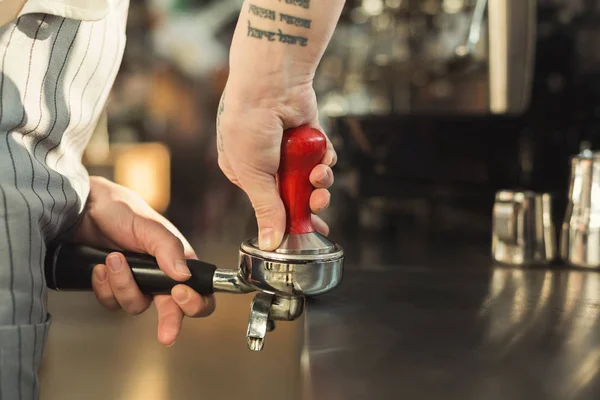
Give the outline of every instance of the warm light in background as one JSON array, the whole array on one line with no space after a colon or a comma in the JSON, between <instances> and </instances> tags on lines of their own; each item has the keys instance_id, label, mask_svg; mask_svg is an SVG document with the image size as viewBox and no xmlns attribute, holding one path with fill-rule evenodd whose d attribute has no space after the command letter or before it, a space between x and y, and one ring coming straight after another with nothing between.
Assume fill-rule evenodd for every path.
<instances>
[{"instance_id":1,"label":"warm light in background","mask_svg":"<svg viewBox=\"0 0 600 400\"><path fill-rule=\"evenodd\" d=\"M168 149L164 144L158 143L141 143L143 144L129 145L125 146L115 154L114 171L114 181L119 184L129 188L137 193L155 210L162 213L167 209L170 201L170 153Z\"/></svg>"}]
</instances>

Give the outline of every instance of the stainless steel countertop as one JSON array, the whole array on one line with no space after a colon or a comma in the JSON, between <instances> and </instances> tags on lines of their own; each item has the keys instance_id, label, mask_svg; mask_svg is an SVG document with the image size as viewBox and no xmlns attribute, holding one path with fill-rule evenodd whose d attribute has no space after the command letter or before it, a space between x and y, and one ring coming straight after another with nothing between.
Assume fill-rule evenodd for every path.
<instances>
[{"instance_id":1,"label":"stainless steel countertop","mask_svg":"<svg viewBox=\"0 0 600 400\"><path fill-rule=\"evenodd\" d=\"M353 252L346 266L344 281L338 290L308 302L303 363L306 392L304 397L311 400L396 399L484 399L488 400L523 399L600 399L600 275L596 272L550 268L526 269L492 266L488 246L443 246L365 242L361 245L346 246Z\"/></svg>"}]
</instances>

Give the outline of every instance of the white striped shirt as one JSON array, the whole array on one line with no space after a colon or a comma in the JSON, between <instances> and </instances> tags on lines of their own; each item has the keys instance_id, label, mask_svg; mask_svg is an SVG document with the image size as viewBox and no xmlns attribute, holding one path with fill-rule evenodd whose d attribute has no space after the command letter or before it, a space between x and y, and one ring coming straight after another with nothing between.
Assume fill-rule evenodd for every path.
<instances>
[{"instance_id":1,"label":"white striped shirt","mask_svg":"<svg viewBox=\"0 0 600 400\"><path fill-rule=\"evenodd\" d=\"M125 44L125 30L128 2L124 0L29 0L16 19L0 28L0 236L0 315L0 400L15 400L38 398L37 370L42 356L49 320L45 305L46 292L43 271L43 261L46 243L74 225L90 192L88 175L81 163L82 153L102 113L121 61Z\"/></svg>"}]
</instances>

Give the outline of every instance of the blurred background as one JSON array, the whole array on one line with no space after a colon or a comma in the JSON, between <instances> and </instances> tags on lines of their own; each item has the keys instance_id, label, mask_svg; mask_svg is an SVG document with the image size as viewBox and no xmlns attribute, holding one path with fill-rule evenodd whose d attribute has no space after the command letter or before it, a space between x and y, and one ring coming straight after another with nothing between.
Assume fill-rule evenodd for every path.
<instances>
[{"instance_id":1,"label":"blurred background","mask_svg":"<svg viewBox=\"0 0 600 400\"><path fill-rule=\"evenodd\" d=\"M559 227L568 198L571 155L600 146L600 0L347 0L341 20L314 79L322 122L339 154L331 206L323 216L332 226L331 238L345 246L350 270L392 264L403 257L417 263L434 256L439 263L446 253L433 254L432 247L441 242L462 248L478 263L489 259L494 194L502 189L548 192L554 200L552 218ZM228 75L228 50L242 0L132 0L129 14L128 41L123 64L109 101L108 136L94 135L83 159L91 175L102 175L136 191L186 235L202 259L227 268L236 267L239 242L257 233L253 212L245 195L222 175L216 163L215 112ZM156 317L154 310L136 318L104 312L90 294L50 293L50 309L54 317L43 373L43 399L145 399L300 399L306 384L306 320L279 325L260 354L247 352L244 338L250 297L217 295L218 311L209 319L185 322L182 337L172 349L162 349L155 339Z\"/></svg>"}]
</instances>

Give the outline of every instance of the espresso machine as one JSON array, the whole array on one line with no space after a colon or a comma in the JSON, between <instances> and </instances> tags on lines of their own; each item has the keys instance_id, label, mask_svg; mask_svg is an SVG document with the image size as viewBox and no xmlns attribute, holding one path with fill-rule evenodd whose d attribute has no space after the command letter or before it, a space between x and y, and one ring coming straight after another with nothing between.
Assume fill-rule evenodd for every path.
<instances>
[{"instance_id":1,"label":"espresso machine","mask_svg":"<svg viewBox=\"0 0 600 400\"><path fill-rule=\"evenodd\" d=\"M457 115L520 114L528 107L530 100L536 30L536 0L431 0L421 1L399 0L365 0L347 2L345 12L322 62L315 86L322 98L320 106L327 116L375 116L428 114Z\"/></svg>"},{"instance_id":2,"label":"espresso machine","mask_svg":"<svg viewBox=\"0 0 600 400\"><path fill-rule=\"evenodd\" d=\"M600 71L600 53L595 44L600 38L597 22L600 16L599 1L567 0L469 0L394 1L362 0L348 3L337 31L319 69L315 84L324 121L339 154L340 163L336 172L338 196L345 199L346 208L338 210L340 222L348 229L393 233L403 228L428 237L486 238L488 245L496 194L502 190L548 194L552 200L551 216L554 227L560 227L567 207L572 156L599 146L597 98L600 94L596 81Z\"/></svg>"}]
</instances>

